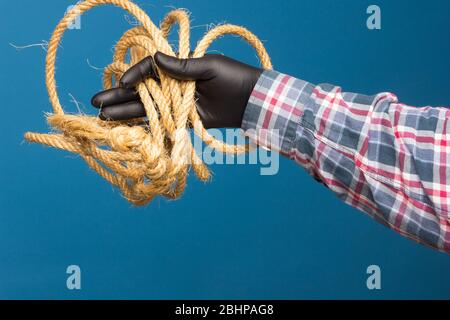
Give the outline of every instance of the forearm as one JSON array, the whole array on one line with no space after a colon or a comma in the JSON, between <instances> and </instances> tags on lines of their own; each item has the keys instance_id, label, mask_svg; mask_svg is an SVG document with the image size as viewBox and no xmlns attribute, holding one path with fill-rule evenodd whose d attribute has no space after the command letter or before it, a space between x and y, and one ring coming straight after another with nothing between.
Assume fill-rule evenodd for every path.
<instances>
[{"instance_id":1,"label":"forearm","mask_svg":"<svg viewBox=\"0 0 450 320\"><path fill-rule=\"evenodd\" d=\"M272 71L266 71L259 80L253 92L244 115L242 127L257 144L272 148L293 159L347 203L365 212L387 226L408 237L443 251L450 252L450 224L449 220L450 164L450 142L447 125L450 114L445 108L413 108L398 103L394 95L387 93L370 96L341 92L341 88L326 84L317 86L301 80Z\"/></svg>"}]
</instances>

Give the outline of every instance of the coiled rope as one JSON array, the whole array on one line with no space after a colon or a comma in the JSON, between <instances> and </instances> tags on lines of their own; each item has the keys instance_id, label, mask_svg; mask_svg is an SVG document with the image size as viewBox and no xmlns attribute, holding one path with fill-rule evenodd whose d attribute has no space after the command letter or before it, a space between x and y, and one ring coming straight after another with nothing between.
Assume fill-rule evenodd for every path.
<instances>
[{"instance_id":1,"label":"coiled rope","mask_svg":"<svg viewBox=\"0 0 450 320\"><path fill-rule=\"evenodd\" d=\"M199 180L206 181L210 176L209 170L194 150L188 129L190 124L197 136L201 137L204 143L217 151L225 153L240 153L248 150L248 145L229 145L216 139L206 131L201 122L195 106L195 81L177 81L160 72L160 84L151 78L138 85L137 89L146 111L147 121L140 119L132 121L103 121L93 116L66 114L61 106L56 88L55 73L55 62L59 43L67 27L81 14L95 7L106 4L111 4L124 9L136 18L140 26L127 31L117 43L112 63L104 69L104 89L113 88L113 79L117 83L123 73L146 56L153 55L158 51L176 56L167 39L171 28L175 23L179 23L179 39L178 58L188 58L190 51L190 24L188 14L182 10L171 11L165 18L158 29L141 8L127 0L86 0L78 4L69 11L59 23L55 29L49 44L46 60L46 85L54 113L47 116L47 121L57 133L53 134L25 133L26 140L54 147L78 154L86 161L89 166L109 182L119 188L127 200L136 205L145 205L158 195L173 199L179 197L185 189L189 168L192 167ZM263 68L268 69L272 68L269 56L260 40L252 33L243 27L227 24L212 28L199 42L193 54L193 58L202 57L212 42L223 35L230 34L241 36L256 50ZM131 55L130 63L126 58L129 51Z\"/></svg>"}]
</instances>

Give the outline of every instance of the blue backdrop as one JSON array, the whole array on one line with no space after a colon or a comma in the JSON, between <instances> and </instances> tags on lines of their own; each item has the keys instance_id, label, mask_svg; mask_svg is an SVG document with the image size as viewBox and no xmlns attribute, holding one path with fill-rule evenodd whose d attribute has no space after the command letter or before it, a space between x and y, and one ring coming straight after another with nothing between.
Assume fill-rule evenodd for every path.
<instances>
[{"instance_id":1,"label":"blue backdrop","mask_svg":"<svg viewBox=\"0 0 450 320\"><path fill-rule=\"evenodd\" d=\"M17 50L10 45L27 45L47 40L71 1L19 1L4 2L0 22L2 119L0 129L2 140L0 182L0 298L175 298L265 298L286 299L309 298L450 298L450 257L412 242L376 223L362 213L344 204L294 163L286 159L281 160L279 174L272 176L261 176L257 165L215 165L213 182L204 185L191 176L186 194L178 201L157 200L145 208L134 208L123 199L120 194L87 167L81 159L68 153L24 142L23 133L28 130L48 132L43 113L51 110L44 83L44 50L38 47ZM449 1L376 0L382 11L382 30L368 31L366 9L373 2L364 0L204 1L137 1L139 3L156 23L173 7L185 7L191 11L193 20L192 44L201 37L209 23L229 22L246 26L264 40L277 70L317 83L326 82L342 85L345 90L371 94L383 91L394 91L404 103L415 105L450 105L450 54ZM111 61L113 44L130 25L120 9L103 6L81 17L81 29L67 32L58 57L57 80L63 105L69 110L76 111L69 94L85 104L84 112L92 112L89 106L90 96L101 88L101 73L88 65L103 67ZM257 63L254 52L242 41L228 37L213 45L215 49L248 63ZM73 264L81 267L83 289L70 291L66 286L66 267ZM373 263L381 268L381 290L369 291L366 286L366 268Z\"/></svg>"}]
</instances>

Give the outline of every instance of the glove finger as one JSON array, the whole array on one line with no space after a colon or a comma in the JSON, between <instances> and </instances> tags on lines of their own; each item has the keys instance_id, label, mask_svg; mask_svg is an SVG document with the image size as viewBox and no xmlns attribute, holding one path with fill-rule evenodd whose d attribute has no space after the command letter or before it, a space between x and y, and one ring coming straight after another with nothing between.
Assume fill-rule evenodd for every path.
<instances>
[{"instance_id":1,"label":"glove finger","mask_svg":"<svg viewBox=\"0 0 450 320\"><path fill-rule=\"evenodd\" d=\"M145 117L146 115L144 107L141 101L135 100L137 101L126 102L126 103L114 105L102 108L99 117L102 120L128 120L141 117Z\"/></svg>"},{"instance_id":2,"label":"glove finger","mask_svg":"<svg viewBox=\"0 0 450 320\"><path fill-rule=\"evenodd\" d=\"M155 61L158 67L163 71L173 77L179 80L205 80L209 79L213 76L212 71L210 60L210 56L206 56L199 58L180 59L165 54L161 52L157 52L155 55Z\"/></svg>"},{"instance_id":3,"label":"glove finger","mask_svg":"<svg viewBox=\"0 0 450 320\"><path fill-rule=\"evenodd\" d=\"M159 76L158 76L153 58L149 56L144 59L129 69L125 72L120 80L120 86L126 88L134 88L138 84L146 79L151 78L156 79L154 80L159 80Z\"/></svg>"},{"instance_id":4,"label":"glove finger","mask_svg":"<svg viewBox=\"0 0 450 320\"><path fill-rule=\"evenodd\" d=\"M131 101L138 100L139 96L137 92L133 89L117 88L106 90L98 93L91 99L91 103L94 107L99 108L120 104Z\"/></svg>"}]
</instances>

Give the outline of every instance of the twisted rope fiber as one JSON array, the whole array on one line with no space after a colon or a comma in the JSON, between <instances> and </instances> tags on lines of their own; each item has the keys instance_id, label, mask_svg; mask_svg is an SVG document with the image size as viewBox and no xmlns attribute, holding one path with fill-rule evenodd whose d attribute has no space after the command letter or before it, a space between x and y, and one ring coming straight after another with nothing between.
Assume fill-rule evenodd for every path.
<instances>
[{"instance_id":1,"label":"twisted rope fiber","mask_svg":"<svg viewBox=\"0 0 450 320\"><path fill-rule=\"evenodd\" d=\"M236 154L248 151L248 145L229 145L216 139L206 131L201 122L195 106L195 81L178 81L160 72L160 84L151 78L138 85L137 90L144 105L147 118L130 121L103 121L93 116L66 114L61 106L56 88L55 73L55 61L59 44L65 31L72 21L83 13L95 7L106 4L112 4L129 12L140 22L140 26L127 31L117 43L112 63L105 68L103 84L105 89L111 89L125 71L148 55L154 56L157 51L176 56L167 39L172 26L177 22L179 26L178 58L188 58L190 51L190 24L188 14L183 10L174 10L165 17L158 29L141 8L127 0L86 0L78 4L64 16L55 29L49 44L46 62L46 85L54 113L47 115L47 120L56 133L52 134L26 133L25 137L28 141L43 144L78 154L86 161L89 166L110 183L119 188L127 200L136 205L145 205L158 195L173 199L178 198L184 191L190 166L200 180L205 181L211 176L209 170L194 150L188 130L190 124L204 143L217 151ZM193 54L194 58L202 57L212 42L225 34L239 35L255 48L264 69L272 69L270 59L262 43L254 34L242 27L226 24L211 29L199 42ZM132 56L127 64L127 52Z\"/></svg>"}]
</instances>

